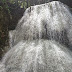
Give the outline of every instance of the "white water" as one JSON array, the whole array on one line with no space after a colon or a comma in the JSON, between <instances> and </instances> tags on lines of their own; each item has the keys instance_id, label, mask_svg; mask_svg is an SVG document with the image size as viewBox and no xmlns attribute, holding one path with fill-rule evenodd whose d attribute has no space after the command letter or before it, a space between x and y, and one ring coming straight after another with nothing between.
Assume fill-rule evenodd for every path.
<instances>
[{"instance_id":1,"label":"white water","mask_svg":"<svg viewBox=\"0 0 72 72\"><path fill-rule=\"evenodd\" d=\"M27 9L24 14L20 21L19 22L16 28L12 34L12 31L9 33L11 37L10 38L10 46L12 47L5 55L2 60L2 63L0 65L0 72L72 72L72 51L70 51L69 47L71 46L72 42L72 16L70 12L68 7L62 3L57 1L54 1L52 2L40 5L33 6Z\"/></svg>"},{"instance_id":2,"label":"white water","mask_svg":"<svg viewBox=\"0 0 72 72\"><path fill-rule=\"evenodd\" d=\"M24 14L24 15L19 22L16 28L16 31L14 37L14 42L16 45L19 41L24 40L29 40L44 39L52 39L62 41L62 36L64 36L63 38L65 37L66 39L68 34L68 37L71 37L68 39L72 40L71 39L72 34L71 36L72 28L72 16L67 6L59 2L53 1L55 2L52 2L45 4L33 6L32 7L27 9ZM64 34L68 33L67 35ZM65 42L64 39L63 41ZM31 12L30 10L31 8ZM58 34L58 38L57 36ZM62 33L63 32L65 33Z\"/></svg>"}]
</instances>

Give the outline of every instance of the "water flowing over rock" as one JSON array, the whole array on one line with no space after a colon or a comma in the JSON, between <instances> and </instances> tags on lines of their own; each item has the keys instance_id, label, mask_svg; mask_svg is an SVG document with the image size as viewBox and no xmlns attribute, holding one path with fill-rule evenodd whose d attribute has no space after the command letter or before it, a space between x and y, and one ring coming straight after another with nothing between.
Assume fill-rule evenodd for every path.
<instances>
[{"instance_id":1,"label":"water flowing over rock","mask_svg":"<svg viewBox=\"0 0 72 72\"><path fill-rule=\"evenodd\" d=\"M13 43L14 43L13 45L18 43L19 41L24 40L29 40L44 39L49 39L49 40L53 39L61 43L63 43L67 45L70 41L71 44L72 40L71 41L72 34L71 36L72 28L72 16L67 6L61 3L62 2L57 2L55 1L53 2L52 2L40 5L33 6L29 8L25 11L24 15L19 22L16 28L16 31L15 31ZM68 38L69 36L69 40Z\"/></svg>"},{"instance_id":2,"label":"water flowing over rock","mask_svg":"<svg viewBox=\"0 0 72 72\"><path fill-rule=\"evenodd\" d=\"M66 48L62 46L56 42L54 41L43 40L40 40L36 41L29 41L31 42L25 41L26 42L22 41L12 48L5 56L3 60L3 64L7 65L6 66L6 72L52 72L50 71L57 72L67 72L65 71L70 72L72 72L72 56L71 58L72 54L71 51L70 51Z\"/></svg>"},{"instance_id":3,"label":"water flowing over rock","mask_svg":"<svg viewBox=\"0 0 72 72\"><path fill-rule=\"evenodd\" d=\"M70 12L68 7L62 3L58 1L54 1L52 2L40 5L32 6L28 8L25 12L23 16L19 22L16 28L12 33L12 31L8 34L10 34L10 44L12 48L6 53L2 60L2 63L0 63L0 69L1 67L4 68L0 70L0 72L72 72L72 50L71 52L70 47L72 44L72 16Z\"/></svg>"}]
</instances>

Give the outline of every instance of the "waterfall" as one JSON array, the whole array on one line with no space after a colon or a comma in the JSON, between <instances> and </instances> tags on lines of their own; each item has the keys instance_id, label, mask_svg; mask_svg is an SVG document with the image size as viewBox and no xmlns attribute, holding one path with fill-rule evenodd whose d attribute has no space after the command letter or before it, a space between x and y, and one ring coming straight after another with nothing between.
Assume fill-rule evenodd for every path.
<instances>
[{"instance_id":1,"label":"waterfall","mask_svg":"<svg viewBox=\"0 0 72 72\"><path fill-rule=\"evenodd\" d=\"M10 37L10 45L11 49L7 52L3 58L1 63L0 64L0 72L72 72L72 51L70 50L72 45L72 15L69 9L69 7L62 3L58 1L53 1L51 2L39 5L28 7L30 8L27 8L23 16L18 23L16 29L14 31L10 31L9 33Z\"/></svg>"},{"instance_id":2,"label":"waterfall","mask_svg":"<svg viewBox=\"0 0 72 72\"><path fill-rule=\"evenodd\" d=\"M70 39L71 37L71 33L69 32L72 32L71 29L72 31L72 16L70 12L68 7L62 3L60 2L54 1L52 2L40 5L32 6L28 8L25 12L23 16L19 22L16 28L16 31L13 37L14 37L13 40L14 38L14 43L15 45L22 40L31 40L29 41L39 39L45 39L49 40L53 39L61 43L63 42L63 43L67 45L69 41L71 44L71 39ZM68 40L68 36L69 38L70 40Z\"/></svg>"}]
</instances>

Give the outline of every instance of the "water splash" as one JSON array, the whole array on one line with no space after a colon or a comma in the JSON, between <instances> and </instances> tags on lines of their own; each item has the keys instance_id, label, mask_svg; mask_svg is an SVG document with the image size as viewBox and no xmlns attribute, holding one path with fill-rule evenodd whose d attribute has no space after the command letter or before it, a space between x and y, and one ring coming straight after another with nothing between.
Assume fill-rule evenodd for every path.
<instances>
[{"instance_id":1,"label":"water splash","mask_svg":"<svg viewBox=\"0 0 72 72\"><path fill-rule=\"evenodd\" d=\"M26 10L23 16L19 22L16 28L12 34L12 30L9 34L10 34L10 43L12 48L11 48L3 58L2 61L0 69L2 66L4 71L0 70L0 72L72 72L72 51L70 51L68 45L71 45L72 43L72 25L72 16L70 12L68 7L62 3L58 1L54 1L52 2L40 5L32 6Z\"/></svg>"}]
</instances>

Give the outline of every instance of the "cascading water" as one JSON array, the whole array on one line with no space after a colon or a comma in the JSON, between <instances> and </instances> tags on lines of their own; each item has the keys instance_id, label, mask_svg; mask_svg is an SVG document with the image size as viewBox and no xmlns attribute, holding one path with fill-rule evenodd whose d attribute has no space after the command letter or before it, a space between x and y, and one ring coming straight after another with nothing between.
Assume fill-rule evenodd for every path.
<instances>
[{"instance_id":1,"label":"cascading water","mask_svg":"<svg viewBox=\"0 0 72 72\"><path fill-rule=\"evenodd\" d=\"M0 65L0 72L72 72L72 50L71 52L70 47L72 44L72 16L70 12L68 7L62 3L58 1L54 1L52 2L40 5L32 6L25 11L24 15L19 22L16 28L12 34L12 31L9 33L11 37L10 37L11 39L10 44L12 48L8 51L4 57L3 56L2 63Z\"/></svg>"},{"instance_id":2,"label":"cascading water","mask_svg":"<svg viewBox=\"0 0 72 72\"><path fill-rule=\"evenodd\" d=\"M25 11L24 15L19 22L16 28L15 34L13 36L14 42L13 42L14 44L12 45L16 44L22 40L32 40L41 39L45 39L49 40L47 39L52 39L56 40L60 42L66 43L67 45L68 41L68 38L66 38L71 36L70 30L72 33L71 29L72 31L72 16L67 6L59 2L51 2L49 3L48 3L40 5L33 6L29 8ZM68 33L70 34L67 34Z\"/></svg>"}]
</instances>

